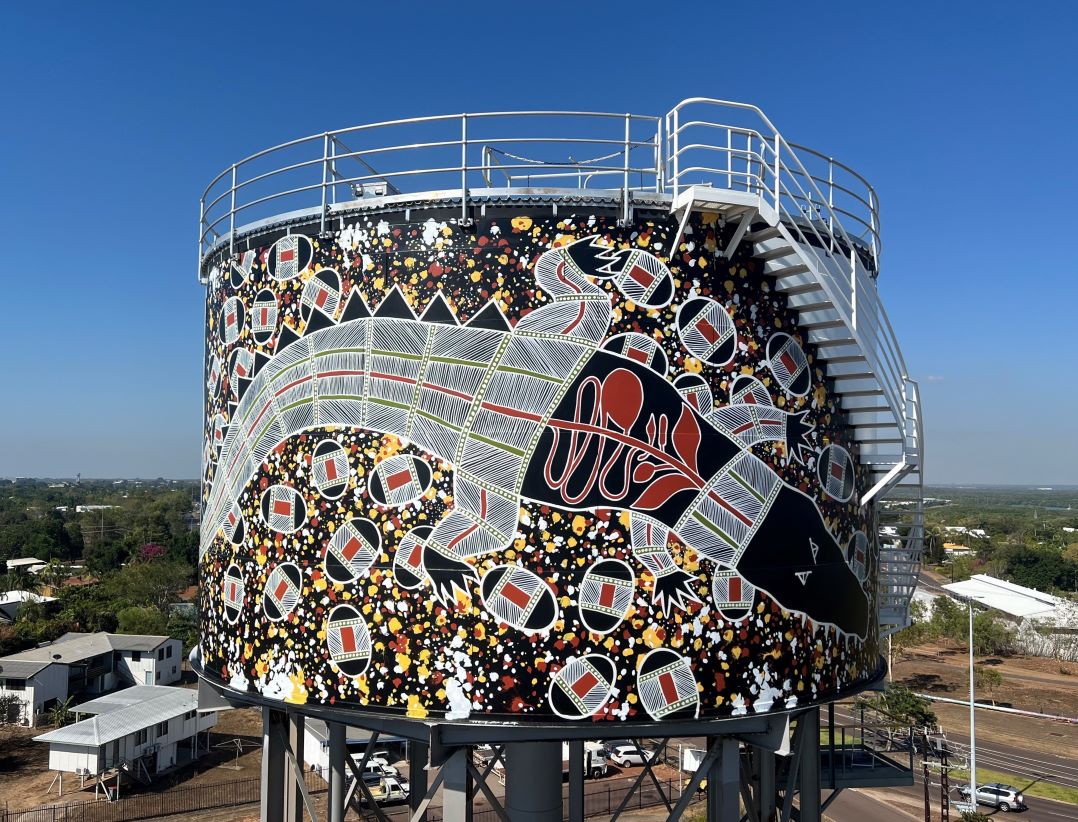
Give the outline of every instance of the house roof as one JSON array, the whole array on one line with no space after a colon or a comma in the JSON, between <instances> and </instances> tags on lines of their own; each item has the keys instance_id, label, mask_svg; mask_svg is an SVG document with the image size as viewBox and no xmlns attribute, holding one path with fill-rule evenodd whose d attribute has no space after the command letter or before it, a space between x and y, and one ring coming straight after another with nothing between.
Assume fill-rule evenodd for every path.
<instances>
[{"instance_id":1,"label":"house roof","mask_svg":"<svg viewBox=\"0 0 1078 822\"><path fill-rule=\"evenodd\" d=\"M987 606L1018 617L1050 617L1063 602L1060 598L1040 591L1015 584L983 574L978 574L967 580L942 586L962 599L972 599Z\"/></svg>"},{"instance_id":2,"label":"house roof","mask_svg":"<svg viewBox=\"0 0 1078 822\"><path fill-rule=\"evenodd\" d=\"M0 604L9 604L23 602L49 602L56 601L55 598L41 595L33 592L18 590L10 590L12 591L0 592Z\"/></svg>"},{"instance_id":3,"label":"house roof","mask_svg":"<svg viewBox=\"0 0 1078 822\"><path fill-rule=\"evenodd\" d=\"M33 557L26 557L24 558L10 559L5 562L8 569L12 569L20 567L27 567L37 565L43 565L48 564L44 561Z\"/></svg>"},{"instance_id":4,"label":"house roof","mask_svg":"<svg viewBox=\"0 0 1078 822\"><path fill-rule=\"evenodd\" d=\"M0 660L0 678L10 678L25 679L29 678L48 667L52 662L38 661L33 661L13 660L9 658L4 658Z\"/></svg>"},{"instance_id":5,"label":"house roof","mask_svg":"<svg viewBox=\"0 0 1078 822\"><path fill-rule=\"evenodd\" d=\"M96 747L121 738L198 708L198 690L165 686L135 686L77 706L80 713L94 711L95 716L35 737L35 741L51 742Z\"/></svg>"},{"instance_id":6,"label":"house roof","mask_svg":"<svg viewBox=\"0 0 1078 822\"><path fill-rule=\"evenodd\" d=\"M0 658L0 666L8 661L39 661L48 663L55 662L73 664L111 651L152 651L171 638L166 636L153 636L98 633L81 633L71 632L64 635L52 643Z\"/></svg>"}]
</instances>

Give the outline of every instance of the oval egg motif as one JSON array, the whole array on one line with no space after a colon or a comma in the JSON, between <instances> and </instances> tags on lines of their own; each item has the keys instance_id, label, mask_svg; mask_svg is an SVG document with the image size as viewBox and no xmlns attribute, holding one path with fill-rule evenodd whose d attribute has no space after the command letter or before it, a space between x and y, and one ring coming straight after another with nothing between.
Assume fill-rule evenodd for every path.
<instances>
[{"instance_id":1,"label":"oval egg motif","mask_svg":"<svg viewBox=\"0 0 1078 822\"><path fill-rule=\"evenodd\" d=\"M584 719L595 715L604 707L613 694L616 678L616 667L610 659L597 653L569 659L552 678L548 691L548 702L551 710L561 718L572 720Z\"/></svg>"},{"instance_id":2,"label":"oval egg motif","mask_svg":"<svg viewBox=\"0 0 1078 822\"><path fill-rule=\"evenodd\" d=\"M276 329L278 314L278 306L276 296L272 290L265 288L257 293L251 308L251 326L252 336L258 344L263 345L269 342L273 337Z\"/></svg>"},{"instance_id":3,"label":"oval egg motif","mask_svg":"<svg viewBox=\"0 0 1078 822\"><path fill-rule=\"evenodd\" d=\"M271 277L279 282L293 279L307 269L310 264L313 254L313 248L311 242L306 236L297 234L283 237L274 243L267 254L266 263L268 272Z\"/></svg>"},{"instance_id":4,"label":"oval egg motif","mask_svg":"<svg viewBox=\"0 0 1078 822\"><path fill-rule=\"evenodd\" d=\"M381 551L381 536L376 524L365 518L354 518L347 521L335 531L327 546L324 558L324 568L328 577L339 584L351 582L366 573L379 556Z\"/></svg>"},{"instance_id":5,"label":"oval egg motif","mask_svg":"<svg viewBox=\"0 0 1078 822\"><path fill-rule=\"evenodd\" d=\"M581 583L578 598L578 606L581 620L591 632L602 635L614 631L623 621L633 608L633 597L635 590L635 576L629 565L618 559L605 559L597 562L586 572Z\"/></svg>"},{"instance_id":6,"label":"oval egg motif","mask_svg":"<svg viewBox=\"0 0 1078 822\"><path fill-rule=\"evenodd\" d=\"M725 365L732 360L737 349L737 335L733 321L724 306L714 300L704 297L695 297L685 301L678 309L676 320L679 336L684 347L689 353L706 363L716 366Z\"/></svg>"},{"instance_id":7,"label":"oval egg motif","mask_svg":"<svg viewBox=\"0 0 1078 822\"><path fill-rule=\"evenodd\" d=\"M783 389L795 396L806 396L811 386L811 375L806 356L801 347L793 337L785 333L776 333L769 338L766 349L768 364L778 383Z\"/></svg>"},{"instance_id":8,"label":"oval egg motif","mask_svg":"<svg viewBox=\"0 0 1078 822\"><path fill-rule=\"evenodd\" d=\"M368 490L372 499L379 505L397 507L411 503L426 493L432 483L432 472L430 466L422 459L413 455L399 454L385 459L376 465L371 475L368 485Z\"/></svg>"},{"instance_id":9,"label":"oval egg motif","mask_svg":"<svg viewBox=\"0 0 1078 822\"><path fill-rule=\"evenodd\" d=\"M546 582L532 572L517 565L495 566L483 576L480 587L484 606L498 619L516 629L530 633L536 633L549 630L557 619L558 609L554 594Z\"/></svg>"},{"instance_id":10,"label":"oval egg motif","mask_svg":"<svg viewBox=\"0 0 1078 822\"><path fill-rule=\"evenodd\" d=\"M290 486L282 485L272 485L263 493L260 502L260 507L262 518L271 529L279 533L286 534L293 533L301 527L306 520L306 506L302 496L298 491Z\"/></svg>"},{"instance_id":11,"label":"oval egg motif","mask_svg":"<svg viewBox=\"0 0 1078 822\"><path fill-rule=\"evenodd\" d=\"M821 484L828 495L839 502L848 502L853 495L855 484L855 471L853 461L848 451L842 446L835 444L830 444L823 448L817 460L817 473Z\"/></svg>"},{"instance_id":12,"label":"oval egg motif","mask_svg":"<svg viewBox=\"0 0 1078 822\"><path fill-rule=\"evenodd\" d=\"M637 676L637 688L641 702L648 714L656 721L674 718L696 718L699 710L699 695L695 678L689 660L669 649L659 648L648 653L641 662Z\"/></svg>"},{"instance_id":13,"label":"oval egg motif","mask_svg":"<svg viewBox=\"0 0 1078 822\"><path fill-rule=\"evenodd\" d=\"M326 625L326 643L331 660L345 674L352 677L358 677L366 671L371 659L371 639L368 627L357 609L347 604L342 604L330 611Z\"/></svg>"},{"instance_id":14,"label":"oval egg motif","mask_svg":"<svg viewBox=\"0 0 1078 822\"><path fill-rule=\"evenodd\" d=\"M339 499L347 490L349 479L349 464L346 450L336 440L324 440L315 447L312 457L312 472L313 484L322 496L332 500Z\"/></svg>"},{"instance_id":15,"label":"oval egg motif","mask_svg":"<svg viewBox=\"0 0 1078 822\"><path fill-rule=\"evenodd\" d=\"M302 573L296 564L289 562L283 562L274 567L268 576L263 595L263 610L267 618L274 622L284 620L291 614L301 599L302 591Z\"/></svg>"}]
</instances>

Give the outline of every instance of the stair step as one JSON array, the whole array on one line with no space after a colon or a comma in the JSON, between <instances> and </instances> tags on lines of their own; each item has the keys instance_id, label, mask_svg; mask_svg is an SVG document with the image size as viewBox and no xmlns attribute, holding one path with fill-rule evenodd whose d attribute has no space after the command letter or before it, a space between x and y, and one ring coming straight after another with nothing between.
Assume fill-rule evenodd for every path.
<instances>
[{"instance_id":1,"label":"stair step","mask_svg":"<svg viewBox=\"0 0 1078 822\"><path fill-rule=\"evenodd\" d=\"M777 226L767 226L767 227L745 233L745 239L753 244L763 242L781 236L781 232Z\"/></svg>"},{"instance_id":2,"label":"stair step","mask_svg":"<svg viewBox=\"0 0 1078 822\"><path fill-rule=\"evenodd\" d=\"M811 330L846 327L844 321L840 319L800 322L800 327Z\"/></svg>"},{"instance_id":3,"label":"stair step","mask_svg":"<svg viewBox=\"0 0 1078 822\"><path fill-rule=\"evenodd\" d=\"M842 380L867 379L875 379L875 373L868 371L864 371L860 372L851 372L845 373L841 372L835 373L829 372L828 377L833 380L837 381Z\"/></svg>"},{"instance_id":4,"label":"stair step","mask_svg":"<svg viewBox=\"0 0 1078 822\"><path fill-rule=\"evenodd\" d=\"M767 262L796 254L794 247L783 244L774 248L756 252L754 255L757 259Z\"/></svg>"},{"instance_id":5,"label":"stair step","mask_svg":"<svg viewBox=\"0 0 1078 822\"><path fill-rule=\"evenodd\" d=\"M770 260L769 262L765 262L764 269L764 273L769 275L775 277L777 281L776 286L777 290L782 291L782 279L797 274L807 273L809 269L807 265L800 263L789 265L779 265Z\"/></svg>"},{"instance_id":6,"label":"stair step","mask_svg":"<svg viewBox=\"0 0 1078 822\"><path fill-rule=\"evenodd\" d=\"M830 309L834 307L832 302L824 296L821 301L811 302L807 302L803 304L789 303L788 307L801 313L805 313Z\"/></svg>"},{"instance_id":7,"label":"stair step","mask_svg":"<svg viewBox=\"0 0 1078 822\"><path fill-rule=\"evenodd\" d=\"M816 280L802 283L781 288L781 292L789 297L818 292L824 292L822 287Z\"/></svg>"},{"instance_id":8,"label":"stair step","mask_svg":"<svg viewBox=\"0 0 1078 822\"><path fill-rule=\"evenodd\" d=\"M845 390L841 391L842 396L858 397L883 396L883 390L878 387L877 388L852 390Z\"/></svg>"},{"instance_id":9,"label":"stair step","mask_svg":"<svg viewBox=\"0 0 1078 822\"><path fill-rule=\"evenodd\" d=\"M850 363L860 363L867 362L866 358L861 354L855 354L831 356L822 353L819 358L829 364Z\"/></svg>"}]
</instances>

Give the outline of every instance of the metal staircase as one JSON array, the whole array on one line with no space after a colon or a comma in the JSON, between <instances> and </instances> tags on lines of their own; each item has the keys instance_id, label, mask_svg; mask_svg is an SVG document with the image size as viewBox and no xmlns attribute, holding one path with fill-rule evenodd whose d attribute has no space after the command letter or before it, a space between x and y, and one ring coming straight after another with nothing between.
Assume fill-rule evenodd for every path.
<instances>
[{"instance_id":1,"label":"metal staircase","mask_svg":"<svg viewBox=\"0 0 1078 822\"><path fill-rule=\"evenodd\" d=\"M741 104L698 98L681 103L667 115L667 187L672 192L671 211L684 216L693 211L716 211L740 223L734 238L752 244L755 256L797 314L808 341L813 343L847 415L869 483L860 504L879 503L880 632L885 636L907 626L909 605L919 572L923 535L921 460L922 437L918 385L910 379L899 346L876 289L879 253L878 204L872 187L851 169L810 150L788 144L759 109ZM915 488L905 503L884 498L902 486ZM732 124L731 112L757 120L749 126ZM824 163L811 171L803 164L802 156ZM852 237L843 224L858 225L862 230ZM711 117L717 109L725 114L721 123Z\"/></svg>"}]
</instances>

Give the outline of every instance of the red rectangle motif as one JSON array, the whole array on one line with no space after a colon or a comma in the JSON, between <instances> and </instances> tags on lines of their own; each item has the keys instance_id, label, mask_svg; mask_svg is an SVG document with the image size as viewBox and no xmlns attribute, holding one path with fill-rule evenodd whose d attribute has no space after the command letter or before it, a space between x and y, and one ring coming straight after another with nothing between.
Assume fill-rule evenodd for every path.
<instances>
[{"instance_id":1,"label":"red rectangle motif","mask_svg":"<svg viewBox=\"0 0 1078 822\"><path fill-rule=\"evenodd\" d=\"M523 590L510 582L506 582L501 591L502 595L511 602L522 609L526 608L529 602L529 595Z\"/></svg>"}]
</instances>

